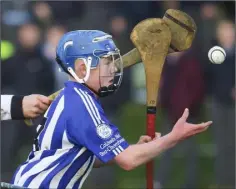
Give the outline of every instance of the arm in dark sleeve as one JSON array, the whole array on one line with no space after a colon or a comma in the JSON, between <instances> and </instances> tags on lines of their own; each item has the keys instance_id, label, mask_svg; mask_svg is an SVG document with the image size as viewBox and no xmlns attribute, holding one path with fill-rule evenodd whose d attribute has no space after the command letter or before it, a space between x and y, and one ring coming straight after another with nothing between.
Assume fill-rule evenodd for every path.
<instances>
[{"instance_id":1,"label":"arm in dark sleeve","mask_svg":"<svg viewBox=\"0 0 236 189\"><path fill-rule=\"evenodd\" d=\"M11 95L1 95L1 120L13 120L24 119L23 111L22 106L23 96Z\"/></svg>"}]
</instances>

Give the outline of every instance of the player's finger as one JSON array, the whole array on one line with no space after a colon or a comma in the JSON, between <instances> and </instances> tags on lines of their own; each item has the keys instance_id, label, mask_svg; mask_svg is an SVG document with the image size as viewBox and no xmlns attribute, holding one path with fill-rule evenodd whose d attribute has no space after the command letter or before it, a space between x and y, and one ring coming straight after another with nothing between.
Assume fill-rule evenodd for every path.
<instances>
[{"instance_id":1,"label":"player's finger","mask_svg":"<svg viewBox=\"0 0 236 189\"><path fill-rule=\"evenodd\" d=\"M209 128L209 125L204 127L199 127L199 128L194 130L192 135L193 135L203 132Z\"/></svg>"},{"instance_id":2,"label":"player's finger","mask_svg":"<svg viewBox=\"0 0 236 189\"><path fill-rule=\"evenodd\" d=\"M35 114L41 114L45 112L45 111L40 108L38 104L37 106L32 108L32 112Z\"/></svg>"},{"instance_id":3,"label":"player's finger","mask_svg":"<svg viewBox=\"0 0 236 189\"><path fill-rule=\"evenodd\" d=\"M142 136L141 136L140 140L143 142L148 142L152 140L153 139L149 136L146 135Z\"/></svg>"},{"instance_id":4,"label":"player's finger","mask_svg":"<svg viewBox=\"0 0 236 189\"><path fill-rule=\"evenodd\" d=\"M212 121L207 121L209 122L205 122L205 125L209 126L214 122Z\"/></svg>"},{"instance_id":5,"label":"player's finger","mask_svg":"<svg viewBox=\"0 0 236 189\"><path fill-rule=\"evenodd\" d=\"M194 130L193 130L187 134L185 138L184 139L188 138L189 137L193 136L199 133L203 132L208 129L209 126L203 128L201 128Z\"/></svg>"},{"instance_id":6,"label":"player's finger","mask_svg":"<svg viewBox=\"0 0 236 189\"><path fill-rule=\"evenodd\" d=\"M209 126L202 128L194 131L194 134L197 134L203 132L209 128Z\"/></svg>"},{"instance_id":7,"label":"player's finger","mask_svg":"<svg viewBox=\"0 0 236 189\"><path fill-rule=\"evenodd\" d=\"M151 141L153 139L149 136L145 136L144 140L147 142Z\"/></svg>"},{"instance_id":8,"label":"player's finger","mask_svg":"<svg viewBox=\"0 0 236 189\"><path fill-rule=\"evenodd\" d=\"M204 122L200 124L196 124L195 127L195 129L198 129L196 130L200 129L204 129L204 128L209 126L214 122L211 121L207 121L209 122Z\"/></svg>"},{"instance_id":9,"label":"player's finger","mask_svg":"<svg viewBox=\"0 0 236 189\"><path fill-rule=\"evenodd\" d=\"M186 121L189 115L189 110L190 109L186 108L183 113L182 117L181 118Z\"/></svg>"},{"instance_id":10,"label":"player's finger","mask_svg":"<svg viewBox=\"0 0 236 189\"><path fill-rule=\"evenodd\" d=\"M52 101L51 100L49 97L42 95L38 95L38 98L37 99L41 101L41 102L45 104L50 105Z\"/></svg>"},{"instance_id":11,"label":"player's finger","mask_svg":"<svg viewBox=\"0 0 236 189\"><path fill-rule=\"evenodd\" d=\"M160 138L161 137L161 133L157 132L155 134L155 138L154 139Z\"/></svg>"}]
</instances>

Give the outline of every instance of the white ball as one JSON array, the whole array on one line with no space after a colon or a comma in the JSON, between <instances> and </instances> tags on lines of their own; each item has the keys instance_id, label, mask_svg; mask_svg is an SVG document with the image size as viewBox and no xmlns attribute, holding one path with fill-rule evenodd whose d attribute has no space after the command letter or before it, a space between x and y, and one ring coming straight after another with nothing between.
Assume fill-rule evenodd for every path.
<instances>
[{"instance_id":1,"label":"white ball","mask_svg":"<svg viewBox=\"0 0 236 189\"><path fill-rule=\"evenodd\" d=\"M215 64L219 64L223 63L226 57L226 53L224 49L218 46L215 46L211 48L208 53L208 57L211 62Z\"/></svg>"}]
</instances>

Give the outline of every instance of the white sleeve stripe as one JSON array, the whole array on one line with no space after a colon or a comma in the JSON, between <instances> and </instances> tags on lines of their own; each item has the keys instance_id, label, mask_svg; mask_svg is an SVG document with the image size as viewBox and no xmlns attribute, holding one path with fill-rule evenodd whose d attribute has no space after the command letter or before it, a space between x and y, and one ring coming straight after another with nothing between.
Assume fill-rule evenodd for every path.
<instances>
[{"instance_id":1,"label":"white sleeve stripe","mask_svg":"<svg viewBox=\"0 0 236 189\"><path fill-rule=\"evenodd\" d=\"M118 154L115 149L111 151L116 155L118 155Z\"/></svg>"},{"instance_id":2,"label":"white sleeve stripe","mask_svg":"<svg viewBox=\"0 0 236 189\"><path fill-rule=\"evenodd\" d=\"M79 90L83 95L86 99L91 110L92 110L93 114L96 119L99 125L100 123L101 125L101 119L97 118L99 117L97 116L95 111L96 107L93 107L91 101L88 97L90 95L88 95L83 91L80 89Z\"/></svg>"},{"instance_id":3,"label":"white sleeve stripe","mask_svg":"<svg viewBox=\"0 0 236 189\"><path fill-rule=\"evenodd\" d=\"M119 152L117 153L121 153L120 149L117 147L116 150Z\"/></svg>"},{"instance_id":4,"label":"white sleeve stripe","mask_svg":"<svg viewBox=\"0 0 236 189\"><path fill-rule=\"evenodd\" d=\"M86 107L86 108L88 111L94 123L94 125L97 125L97 123L92 113L91 112L90 108L89 108L87 103L85 99L81 93L78 89L74 88L74 89L79 95L84 103Z\"/></svg>"},{"instance_id":5,"label":"white sleeve stripe","mask_svg":"<svg viewBox=\"0 0 236 189\"><path fill-rule=\"evenodd\" d=\"M118 146L118 147L113 150L112 150L115 155L117 155L121 153L121 152L125 150L120 146Z\"/></svg>"},{"instance_id":6,"label":"white sleeve stripe","mask_svg":"<svg viewBox=\"0 0 236 189\"><path fill-rule=\"evenodd\" d=\"M103 123L99 114L97 108L92 99L90 95L89 95L85 92L80 89L79 90L84 96L87 100L90 106L90 107L92 110L96 119L98 120L96 121L100 124Z\"/></svg>"},{"instance_id":7,"label":"white sleeve stripe","mask_svg":"<svg viewBox=\"0 0 236 189\"><path fill-rule=\"evenodd\" d=\"M99 115L98 109L95 104L91 96L87 94L86 94L89 98L94 108L98 118L102 121L103 124L104 122L101 118L100 113Z\"/></svg>"},{"instance_id":8,"label":"white sleeve stripe","mask_svg":"<svg viewBox=\"0 0 236 189\"><path fill-rule=\"evenodd\" d=\"M118 146L118 147L121 151L125 151L124 150L122 146Z\"/></svg>"}]
</instances>

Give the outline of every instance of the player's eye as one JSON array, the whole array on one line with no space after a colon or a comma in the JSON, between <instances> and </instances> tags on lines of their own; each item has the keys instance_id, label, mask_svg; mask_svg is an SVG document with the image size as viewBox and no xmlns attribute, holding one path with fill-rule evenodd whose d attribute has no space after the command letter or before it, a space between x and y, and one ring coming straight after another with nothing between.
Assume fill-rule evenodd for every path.
<instances>
[{"instance_id":1,"label":"player's eye","mask_svg":"<svg viewBox=\"0 0 236 189\"><path fill-rule=\"evenodd\" d=\"M104 64L107 65L111 64L113 62L112 58L104 58Z\"/></svg>"}]
</instances>

